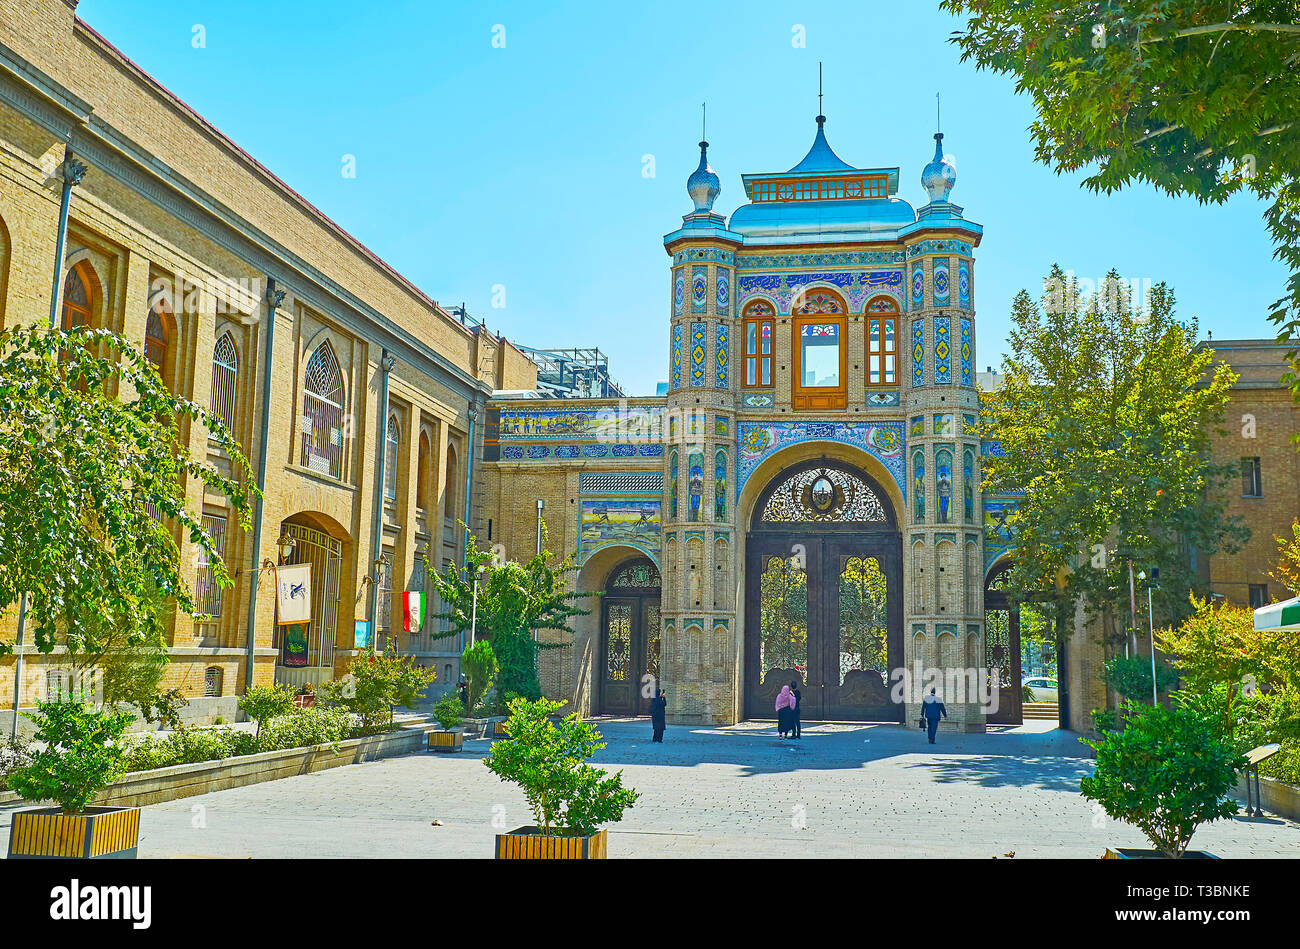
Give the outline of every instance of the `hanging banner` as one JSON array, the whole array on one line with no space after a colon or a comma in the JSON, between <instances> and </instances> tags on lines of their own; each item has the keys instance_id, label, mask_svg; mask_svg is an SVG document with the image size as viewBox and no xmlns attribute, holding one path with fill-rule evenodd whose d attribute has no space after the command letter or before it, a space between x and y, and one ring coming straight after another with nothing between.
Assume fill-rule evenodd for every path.
<instances>
[{"instance_id":1,"label":"hanging banner","mask_svg":"<svg viewBox=\"0 0 1300 949\"><path fill-rule=\"evenodd\" d=\"M277 568L277 598L278 614L277 621L279 625L304 624L311 622L311 604L312 600L311 579L311 563L282 566Z\"/></svg>"},{"instance_id":2,"label":"hanging banner","mask_svg":"<svg viewBox=\"0 0 1300 949\"><path fill-rule=\"evenodd\" d=\"M369 649L371 644L371 628L368 620L356 620L354 632L354 648L359 650L364 649Z\"/></svg>"},{"instance_id":3,"label":"hanging banner","mask_svg":"<svg viewBox=\"0 0 1300 949\"><path fill-rule=\"evenodd\" d=\"M404 624L404 631L411 633L418 633L421 629L425 619L427 608L427 595L422 592L404 592L402 596L403 602Z\"/></svg>"},{"instance_id":4,"label":"hanging banner","mask_svg":"<svg viewBox=\"0 0 1300 949\"><path fill-rule=\"evenodd\" d=\"M305 633L305 626L295 625L285 631L282 647L281 665L285 667L305 667L308 663L308 643Z\"/></svg>"}]
</instances>

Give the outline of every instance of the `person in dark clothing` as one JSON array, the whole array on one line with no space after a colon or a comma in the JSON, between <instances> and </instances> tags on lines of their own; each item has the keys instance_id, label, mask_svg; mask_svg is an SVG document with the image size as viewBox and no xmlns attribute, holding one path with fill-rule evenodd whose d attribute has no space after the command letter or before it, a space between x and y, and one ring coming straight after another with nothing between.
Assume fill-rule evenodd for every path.
<instances>
[{"instance_id":1,"label":"person in dark clothing","mask_svg":"<svg viewBox=\"0 0 1300 949\"><path fill-rule=\"evenodd\" d=\"M470 711L469 707L468 684L467 679L461 675L458 685L459 696L464 707L467 715Z\"/></svg>"},{"instance_id":2,"label":"person in dark clothing","mask_svg":"<svg viewBox=\"0 0 1300 949\"><path fill-rule=\"evenodd\" d=\"M652 742L662 743L666 722L666 696L662 689L658 689L656 697L650 702L650 712L653 730Z\"/></svg>"},{"instance_id":3,"label":"person in dark clothing","mask_svg":"<svg viewBox=\"0 0 1300 949\"><path fill-rule=\"evenodd\" d=\"M798 688L798 684L797 680L792 680L790 684L791 691L795 698L795 704L791 711L791 737L795 739L801 738L801 692Z\"/></svg>"},{"instance_id":4,"label":"person in dark clothing","mask_svg":"<svg viewBox=\"0 0 1300 949\"><path fill-rule=\"evenodd\" d=\"M922 716L928 729L928 743L935 744L935 737L939 723L940 717L947 718L946 708L936 694L936 689L932 687L929 694L925 696L922 706Z\"/></svg>"}]
</instances>

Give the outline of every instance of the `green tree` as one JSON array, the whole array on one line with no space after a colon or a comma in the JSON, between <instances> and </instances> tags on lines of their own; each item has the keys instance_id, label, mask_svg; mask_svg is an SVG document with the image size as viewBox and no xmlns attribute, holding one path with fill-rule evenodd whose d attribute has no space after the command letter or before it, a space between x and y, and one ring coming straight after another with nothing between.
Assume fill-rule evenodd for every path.
<instances>
[{"instance_id":1,"label":"green tree","mask_svg":"<svg viewBox=\"0 0 1300 949\"><path fill-rule=\"evenodd\" d=\"M231 583L221 553L185 501L185 479L201 482L206 492L224 496L244 527L249 521L248 461L221 422L196 403L170 394L152 364L127 342L109 331L86 328L52 331L41 325L16 325L0 333L0 459L0 613L15 610L24 594L28 595L28 618L38 650L47 654L61 644L71 653L103 653L109 632L123 648L155 642L164 634L155 605L158 597L174 602L187 616L196 613L176 539L179 534L198 546L219 585ZM231 460L231 477L190 453L181 420L202 424ZM0 655L13 647L0 642Z\"/></svg>"},{"instance_id":2,"label":"green tree","mask_svg":"<svg viewBox=\"0 0 1300 949\"><path fill-rule=\"evenodd\" d=\"M985 397L981 436L1001 443L1002 452L984 457L985 494L1024 493L1007 522L1016 542L1007 588L1021 598L1045 597L1060 615L1081 598L1090 614L1101 613L1106 636L1116 643L1125 635L1120 620L1129 613L1129 564L1161 570L1161 588L1155 591L1157 614L1177 618L1187 611L1187 594L1201 583L1191 566L1190 549L1202 556L1238 549L1247 534L1238 521L1227 516L1224 486L1238 469L1212 459L1209 438L1219 423L1235 376L1222 364L1211 368L1213 352L1195 346L1196 326L1175 320L1173 292L1157 283L1141 311L1132 308L1125 283L1114 272L1090 299L1082 300L1077 284L1053 266L1040 309L1023 290L1015 297L1003 385Z\"/></svg>"},{"instance_id":3,"label":"green tree","mask_svg":"<svg viewBox=\"0 0 1300 949\"><path fill-rule=\"evenodd\" d=\"M28 765L10 772L8 786L26 800L36 802L52 799L67 814L81 814L94 796L122 775L126 769L126 752L122 740L134 717L128 712L108 712L78 701L40 702L32 717L37 727L34 744Z\"/></svg>"},{"instance_id":4,"label":"green tree","mask_svg":"<svg viewBox=\"0 0 1300 949\"><path fill-rule=\"evenodd\" d=\"M445 638L474 630L476 639L487 638L498 661L497 693L503 702L516 695L534 700L542 696L536 668L539 650L560 647L563 643L542 643L534 636L544 630L571 632L571 618L591 612L574 605L580 599L599 594L575 592L571 584L579 570L572 556L561 561L545 549L525 563L500 562L493 552L480 550L475 536L470 534L463 568L449 562L444 575L437 574L424 562L446 610L434 615L449 620L450 628L435 638Z\"/></svg>"},{"instance_id":5,"label":"green tree","mask_svg":"<svg viewBox=\"0 0 1300 949\"><path fill-rule=\"evenodd\" d=\"M348 671L353 680L353 697L345 704L360 716L362 728L367 731L391 730L393 726L393 710L395 706L413 707L419 703L427 686L436 679L436 671L416 665L414 657L397 653L389 642L384 651L356 656Z\"/></svg>"},{"instance_id":6,"label":"green tree","mask_svg":"<svg viewBox=\"0 0 1300 949\"><path fill-rule=\"evenodd\" d=\"M495 743L483 764L501 779L520 785L538 826L546 836L563 830L570 836L590 836L598 831L601 824L618 821L639 797L638 792L622 786L622 771L608 777L606 772L585 762L605 744L595 727L572 714L557 724L549 717L563 707L564 703L516 698L509 703L510 716L505 727L510 738Z\"/></svg>"},{"instance_id":7,"label":"green tree","mask_svg":"<svg viewBox=\"0 0 1300 949\"><path fill-rule=\"evenodd\" d=\"M1131 707L1122 731L1109 731L1099 740L1079 739L1096 751L1097 763L1093 774L1080 780L1082 795L1099 803L1110 817L1137 826L1164 855L1171 858L1182 858L1199 823L1233 816L1240 806L1227 796L1247 761L1217 729L1190 708L1143 705Z\"/></svg>"},{"instance_id":8,"label":"green tree","mask_svg":"<svg viewBox=\"0 0 1300 949\"><path fill-rule=\"evenodd\" d=\"M1075 0L943 0L940 7L954 14L970 14L965 30L952 39L979 68L1015 76L1018 91L1032 97L1037 117L1030 127L1038 160L1060 173L1091 170L1083 184L1094 191L1110 193L1135 183L1147 183L1171 195L1190 195L1205 203L1221 203L1243 189L1270 203L1263 214L1279 260L1291 271L1284 296L1273 305L1270 317L1279 327L1279 338L1300 338L1300 125L1296 120L1300 89L1300 6L1293 0L1244 0L1231 4L1201 0ZM1293 370L1285 378L1300 399L1300 376Z\"/></svg>"},{"instance_id":9,"label":"green tree","mask_svg":"<svg viewBox=\"0 0 1300 949\"><path fill-rule=\"evenodd\" d=\"M281 683L273 683L268 686L252 686L238 699L238 708L258 724L255 737L260 738L263 724L275 718L290 714L294 708L294 690L288 685Z\"/></svg>"},{"instance_id":10,"label":"green tree","mask_svg":"<svg viewBox=\"0 0 1300 949\"><path fill-rule=\"evenodd\" d=\"M1269 576L1294 595L1300 595L1300 520L1295 520L1291 526L1292 537L1288 539L1280 536L1274 538L1279 546L1277 564Z\"/></svg>"},{"instance_id":11,"label":"green tree","mask_svg":"<svg viewBox=\"0 0 1300 949\"><path fill-rule=\"evenodd\" d=\"M467 682L467 712L472 714L498 674L499 666L490 642L486 640L478 640L466 648L462 655L462 666Z\"/></svg>"}]
</instances>

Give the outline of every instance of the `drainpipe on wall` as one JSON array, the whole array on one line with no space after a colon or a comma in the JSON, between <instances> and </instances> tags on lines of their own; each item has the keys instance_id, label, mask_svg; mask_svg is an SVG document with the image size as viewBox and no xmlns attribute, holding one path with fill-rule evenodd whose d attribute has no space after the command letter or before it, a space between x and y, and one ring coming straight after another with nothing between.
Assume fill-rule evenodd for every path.
<instances>
[{"instance_id":1,"label":"drainpipe on wall","mask_svg":"<svg viewBox=\"0 0 1300 949\"><path fill-rule=\"evenodd\" d=\"M261 495L265 488L267 461L269 453L269 406L271 395L274 329L277 309L283 301L286 292L277 288L274 278L267 277L264 301L266 312L265 352L261 406L260 443L257 478L258 496L255 500L253 550L248 612L245 691L252 687L253 683L256 642L256 608L259 580L262 567L261 542L263 519L263 499Z\"/></svg>"},{"instance_id":2,"label":"drainpipe on wall","mask_svg":"<svg viewBox=\"0 0 1300 949\"><path fill-rule=\"evenodd\" d=\"M71 147L65 145L65 157L62 167L62 189L54 263L49 328L53 331L59 327L58 315L63 278L63 261L65 253L68 222L72 189L81 183L88 169L86 165L74 157ZM22 647L24 642L26 619L29 603L28 593L24 592L21 598L15 645L15 673L11 737L16 737L16 726L20 707L23 657Z\"/></svg>"},{"instance_id":3,"label":"drainpipe on wall","mask_svg":"<svg viewBox=\"0 0 1300 949\"><path fill-rule=\"evenodd\" d=\"M468 552L469 526L471 503L471 491L474 461L474 445L475 423L478 412L478 405L471 400L468 408L469 426L466 456L467 460L464 488L465 492L465 508L463 540L462 547L463 555L466 559ZM462 653L465 647L463 631L460 637L460 644ZM468 569L468 559L464 561Z\"/></svg>"},{"instance_id":4,"label":"drainpipe on wall","mask_svg":"<svg viewBox=\"0 0 1300 949\"><path fill-rule=\"evenodd\" d=\"M376 570L371 587L367 613L372 647L378 645L377 641L378 569L382 548L383 488L385 480L386 442L387 421L389 404L389 374L395 365L395 359L384 348L381 353L380 366L381 374L378 424L376 441L377 449L375 508L372 520L372 562Z\"/></svg>"}]
</instances>

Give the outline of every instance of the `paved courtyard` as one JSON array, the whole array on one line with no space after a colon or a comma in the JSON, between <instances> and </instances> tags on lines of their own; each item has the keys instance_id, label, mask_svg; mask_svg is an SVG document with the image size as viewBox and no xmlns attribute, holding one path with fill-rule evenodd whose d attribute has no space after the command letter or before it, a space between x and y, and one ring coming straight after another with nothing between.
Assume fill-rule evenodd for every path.
<instances>
[{"instance_id":1,"label":"paved courtyard","mask_svg":"<svg viewBox=\"0 0 1300 949\"><path fill-rule=\"evenodd\" d=\"M1107 845L1144 846L1139 832L1110 821L1078 793L1078 781L1092 766L1075 736L1036 724L979 735L940 735L938 746L928 746L919 730L899 726L826 724L806 727L801 742L779 742L771 724L749 723L727 728L669 727L664 745L651 744L648 721L600 720L608 745L595 760L606 768L623 768L626 782L643 795L609 837L609 857L996 857L1099 857ZM141 827L140 857L490 857L495 833L531 822L522 793L498 780L480 763L490 743L474 740L458 755L420 753L145 807ZM1225 857L1300 856L1300 825L1282 820L1237 818L1201 827L1192 844ZM6 839L12 807L0 808L0 839Z\"/></svg>"}]
</instances>

